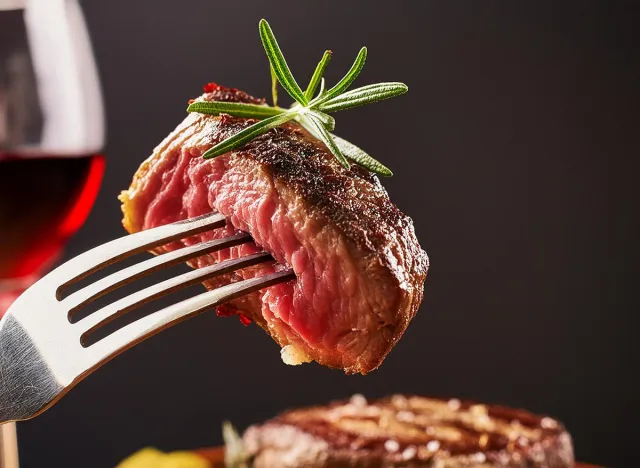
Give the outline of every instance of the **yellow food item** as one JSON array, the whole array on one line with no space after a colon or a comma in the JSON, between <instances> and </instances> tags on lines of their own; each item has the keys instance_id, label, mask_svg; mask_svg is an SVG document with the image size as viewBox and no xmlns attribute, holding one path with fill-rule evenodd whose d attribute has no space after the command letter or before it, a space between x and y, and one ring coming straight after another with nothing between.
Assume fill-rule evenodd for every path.
<instances>
[{"instance_id":1,"label":"yellow food item","mask_svg":"<svg viewBox=\"0 0 640 468\"><path fill-rule=\"evenodd\" d=\"M189 452L181 451L177 451L169 453L165 453L153 448L144 448L135 453L120 463L116 468L211 468L210 463L202 457Z\"/></svg>"}]
</instances>

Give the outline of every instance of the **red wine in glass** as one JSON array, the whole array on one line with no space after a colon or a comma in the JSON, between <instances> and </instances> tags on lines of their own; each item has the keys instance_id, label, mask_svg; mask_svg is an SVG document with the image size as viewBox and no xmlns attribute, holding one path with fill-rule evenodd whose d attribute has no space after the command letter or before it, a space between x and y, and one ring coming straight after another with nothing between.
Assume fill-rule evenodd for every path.
<instances>
[{"instance_id":1,"label":"red wine in glass","mask_svg":"<svg viewBox=\"0 0 640 468\"><path fill-rule=\"evenodd\" d=\"M0 227L0 280L7 284L14 279L16 292L25 286L23 282L30 282L56 260L68 239L82 226L91 209L99 189L106 161L102 155L55 155L26 157L22 155L0 154Z\"/></svg>"},{"instance_id":2,"label":"red wine in glass","mask_svg":"<svg viewBox=\"0 0 640 468\"><path fill-rule=\"evenodd\" d=\"M49 269L58 258L66 242L80 228L90 212L101 182L106 160L100 154L104 139L104 119L98 75L82 13L76 0L0 0L0 317L18 294Z\"/></svg>"}]
</instances>

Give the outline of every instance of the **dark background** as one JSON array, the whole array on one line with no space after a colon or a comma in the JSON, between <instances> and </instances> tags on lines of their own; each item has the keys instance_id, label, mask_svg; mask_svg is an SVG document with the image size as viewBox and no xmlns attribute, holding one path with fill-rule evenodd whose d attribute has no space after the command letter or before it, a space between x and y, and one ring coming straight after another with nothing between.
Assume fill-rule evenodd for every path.
<instances>
[{"instance_id":1,"label":"dark background","mask_svg":"<svg viewBox=\"0 0 640 468\"><path fill-rule=\"evenodd\" d=\"M108 116L107 173L95 210L67 250L69 256L122 234L117 193L127 187L134 170L160 140L184 117L185 101L199 94L202 85L211 80L262 96L269 95L269 68L258 38L257 23L262 16L268 18L296 76L304 83L326 47L335 52L326 76L331 84L346 72L361 45L369 46L369 60L357 84L399 80L409 84L410 94L378 105L337 114L338 133L363 147L392 168L396 176L384 182L394 202L414 219L417 234L432 261L422 308L403 339L380 368L368 376L350 376L312 364L290 369L281 363L277 346L261 330L207 313L148 340L102 368L41 417L19 424L23 467L109 467L142 446L153 445L165 450L220 444L220 422L227 417L241 429L291 406L321 403L358 392L372 397L397 392L463 397L518 406L560 417L574 436L578 459L613 466L631 466L630 457L637 452L638 384L632 380L639 369L635 319L639 303L632 290L638 275L636 180L638 172L638 31L630 9L634 2L480 1L220 1L88 0L83 3L102 78Z\"/></svg>"}]
</instances>

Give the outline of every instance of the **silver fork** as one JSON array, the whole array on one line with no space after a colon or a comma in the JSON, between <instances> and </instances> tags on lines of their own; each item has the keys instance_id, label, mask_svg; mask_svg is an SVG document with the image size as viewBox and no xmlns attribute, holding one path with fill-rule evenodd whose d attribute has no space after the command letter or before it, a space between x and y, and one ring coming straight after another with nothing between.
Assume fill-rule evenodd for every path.
<instances>
[{"instance_id":1,"label":"silver fork","mask_svg":"<svg viewBox=\"0 0 640 468\"><path fill-rule=\"evenodd\" d=\"M194 315L238 297L294 278L293 272L288 270L237 282L202 293L157 311L119 329L95 343L87 345L85 341L87 336L115 318L169 293L226 273L273 260L268 253L264 252L226 261L182 274L140 290L109 304L75 323L73 317L81 308L107 293L160 269L219 250L253 241L249 234L240 234L187 247L151 258L100 279L63 298L65 288L93 273L133 255L196 234L222 227L226 224L224 216L213 213L162 226L123 237L94 248L59 266L33 285L14 302L0 323L0 423L28 419L38 415L54 404L75 385L107 361L150 336Z\"/></svg>"}]
</instances>

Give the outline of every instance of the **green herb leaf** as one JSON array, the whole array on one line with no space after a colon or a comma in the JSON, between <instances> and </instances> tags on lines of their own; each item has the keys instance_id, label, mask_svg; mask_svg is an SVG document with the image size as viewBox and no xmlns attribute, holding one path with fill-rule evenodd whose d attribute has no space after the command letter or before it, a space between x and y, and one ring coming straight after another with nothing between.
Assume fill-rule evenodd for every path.
<instances>
[{"instance_id":1,"label":"green herb leaf","mask_svg":"<svg viewBox=\"0 0 640 468\"><path fill-rule=\"evenodd\" d=\"M308 105L308 101L300 87L293 76L279 47L275 37L271 28L266 20L262 19L259 24L259 29L261 38L265 51L274 70L275 74L283 88L290 94L292 98L304 105Z\"/></svg>"},{"instance_id":2,"label":"green herb leaf","mask_svg":"<svg viewBox=\"0 0 640 468\"><path fill-rule=\"evenodd\" d=\"M225 466L228 468L248 468L249 464L250 456L245 449L242 438L230 421L224 421L222 427L222 435L225 448Z\"/></svg>"},{"instance_id":3,"label":"green herb leaf","mask_svg":"<svg viewBox=\"0 0 640 468\"><path fill-rule=\"evenodd\" d=\"M351 68L343 78L333 87L332 87L320 101L315 104L318 105L344 92L354 81L363 69L366 60L367 52L367 47L362 47L357 56Z\"/></svg>"},{"instance_id":4,"label":"green herb leaf","mask_svg":"<svg viewBox=\"0 0 640 468\"><path fill-rule=\"evenodd\" d=\"M194 112L211 115L218 115L224 113L237 117L262 119L266 117L282 114L287 111L282 109L261 105L229 102L213 101L198 101L188 105L187 112Z\"/></svg>"},{"instance_id":5,"label":"green herb leaf","mask_svg":"<svg viewBox=\"0 0 640 468\"><path fill-rule=\"evenodd\" d=\"M382 176L389 177L393 175L392 171L381 163L373 158L360 148L345 140L337 136L332 134L333 140L344 156L372 172Z\"/></svg>"},{"instance_id":6,"label":"green herb leaf","mask_svg":"<svg viewBox=\"0 0 640 468\"><path fill-rule=\"evenodd\" d=\"M278 82L273 68L270 63L271 84L271 88L273 107L278 107L277 103L278 97L278 93L277 86Z\"/></svg>"},{"instance_id":7,"label":"green herb leaf","mask_svg":"<svg viewBox=\"0 0 640 468\"><path fill-rule=\"evenodd\" d=\"M320 89L318 93L318 98L319 98L323 97L326 92L326 82L324 78L322 78L321 81L320 85Z\"/></svg>"},{"instance_id":8,"label":"green herb leaf","mask_svg":"<svg viewBox=\"0 0 640 468\"><path fill-rule=\"evenodd\" d=\"M309 110L308 113L318 119L328 131L333 131L335 128L335 119L331 116L323 112L315 110Z\"/></svg>"},{"instance_id":9,"label":"green herb leaf","mask_svg":"<svg viewBox=\"0 0 640 468\"><path fill-rule=\"evenodd\" d=\"M408 91L408 87L403 83L398 83L392 82L390 83L381 83L369 85L346 92L329 100L318 106L318 109L324 112L334 112L373 103L403 94Z\"/></svg>"},{"instance_id":10,"label":"green herb leaf","mask_svg":"<svg viewBox=\"0 0 640 468\"><path fill-rule=\"evenodd\" d=\"M212 147L203 154L204 159L212 158L228 152L240 147L257 137L265 133L269 130L278 126L294 118L296 114L295 112L286 112L262 120L239 132Z\"/></svg>"},{"instance_id":11,"label":"green herb leaf","mask_svg":"<svg viewBox=\"0 0 640 468\"><path fill-rule=\"evenodd\" d=\"M304 127L312 133L313 135L324 143L330 151L347 170L351 167L339 148L334 141L330 133L325 128L320 120L312 114L301 115L301 120Z\"/></svg>"},{"instance_id":12,"label":"green herb leaf","mask_svg":"<svg viewBox=\"0 0 640 468\"><path fill-rule=\"evenodd\" d=\"M328 50L323 54L322 60L318 64L304 94L307 100L311 100L313 97L317 87L320 82L325 70L329 63L331 59L332 55L332 51Z\"/></svg>"}]
</instances>

